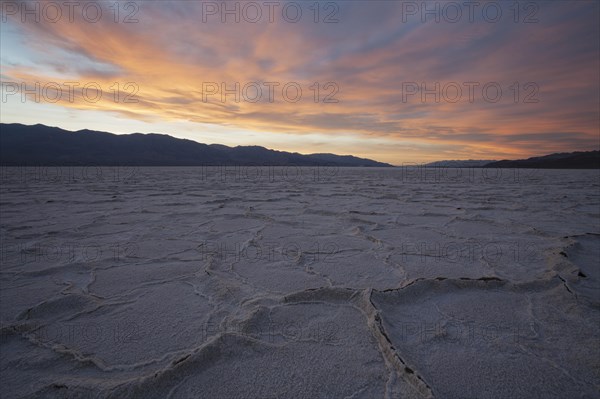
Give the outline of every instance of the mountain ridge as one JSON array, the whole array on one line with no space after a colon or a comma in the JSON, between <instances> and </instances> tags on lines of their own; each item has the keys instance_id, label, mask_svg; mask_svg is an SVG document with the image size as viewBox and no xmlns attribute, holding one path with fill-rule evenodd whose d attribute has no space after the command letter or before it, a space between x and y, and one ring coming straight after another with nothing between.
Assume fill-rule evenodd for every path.
<instances>
[{"instance_id":1,"label":"mountain ridge","mask_svg":"<svg viewBox=\"0 0 600 399\"><path fill-rule=\"evenodd\" d=\"M88 165L103 166L205 166L213 165L224 166L331 166L354 167L393 167L393 165L351 155L340 155L328 153L303 154L276 150L256 145L230 147L222 144L206 144L187 139L178 138L162 133L145 133L117 134L87 129L72 131L40 124L30 125L1 123L0 128L0 165L7 166L84 166ZM557 169L600 169L600 150L549 154L525 159L509 160L444 160L427 163L424 167L467 168L534 168Z\"/></svg>"},{"instance_id":2,"label":"mountain ridge","mask_svg":"<svg viewBox=\"0 0 600 399\"><path fill-rule=\"evenodd\" d=\"M554 153L542 156L532 157L526 159L510 160L503 160L492 162L482 167L488 168L525 168L548 169L600 169L600 151L596 150L592 151L579 151L564 153Z\"/></svg>"},{"instance_id":3,"label":"mountain ridge","mask_svg":"<svg viewBox=\"0 0 600 399\"><path fill-rule=\"evenodd\" d=\"M594 150L592 151L582 151L555 153L523 159L509 160L448 160L436 161L428 163L422 166L434 168L525 168L548 169L600 169L600 151Z\"/></svg>"},{"instance_id":4,"label":"mountain ridge","mask_svg":"<svg viewBox=\"0 0 600 399\"><path fill-rule=\"evenodd\" d=\"M221 144L206 144L187 139L176 138L167 134L153 133L135 133L118 135L112 133L83 129L75 132L41 124L27 125L15 124L0 124L0 164L5 166L48 165L99 165L146 166L204 166L208 165L239 166L348 166L371 167L393 167L389 164L350 155L339 155L326 153L310 154L302 154L269 149L258 145L229 147Z\"/></svg>"}]
</instances>

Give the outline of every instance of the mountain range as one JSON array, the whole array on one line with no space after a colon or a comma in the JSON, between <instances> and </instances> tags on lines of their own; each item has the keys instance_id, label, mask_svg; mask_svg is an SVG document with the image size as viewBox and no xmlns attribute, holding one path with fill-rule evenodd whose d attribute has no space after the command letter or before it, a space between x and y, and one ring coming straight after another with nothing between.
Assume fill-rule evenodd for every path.
<instances>
[{"instance_id":1,"label":"mountain range","mask_svg":"<svg viewBox=\"0 0 600 399\"><path fill-rule=\"evenodd\" d=\"M302 154L273 150L258 146L239 146L233 147L217 144L203 144L190 140L177 138L164 134L144 134L136 133L119 135L100 131L84 130L74 132L44 125L0 124L0 165L8 166L29 165L73 165L166 166L201 166L205 165L236 166L254 166L258 165L287 166L392 167L392 165L368 159L347 155L337 155L328 153ZM519 160L454 160L438 161L423 165L427 167L543 168L556 169L600 169L600 150L584 152L559 153Z\"/></svg>"},{"instance_id":2,"label":"mountain range","mask_svg":"<svg viewBox=\"0 0 600 399\"><path fill-rule=\"evenodd\" d=\"M488 163L483 167L504 168L532 168L555 169L600 169L600 151L596 150L594 151L563 153L555 153L548 155L519 160L504 160Z\"/></svg>"},{"instance_id":3,"label":"mountain range","mask_svg":"<svg viewBox=\"0 0 600 399\"><path fill-rule=\"evenodd\" d=\"M163 134L143 134L137 133L120 135L104 132L84 130L74 132L39 124L31 126L19 124L0 124L0 164L7 166L12 165L94 165L147 166L201 166L205 165L236 166L270 165L285 166L340 166L389 167L393 165L348 155L338 155L326 153L311 154L307 155L273 150L258 146L242 146L230 147L218 144L207 145L190 140L176 138Z\"/></svg>"},{"instance_id":4,"label":"mountain range","mask_svg":"<svg viewBox=\"0 0 600 399\"><path fill-rule=\"evenodd\" d=\"M513 160L451 160L437 161L429 163L423 166L430 167L461 168L476 168L480 167L487 168L523 168L546 169L596 169L600 168L600 151L596 151L561 153L555 153L543 156L533 157L525 159Z\"/></svg>"}]
</instances>

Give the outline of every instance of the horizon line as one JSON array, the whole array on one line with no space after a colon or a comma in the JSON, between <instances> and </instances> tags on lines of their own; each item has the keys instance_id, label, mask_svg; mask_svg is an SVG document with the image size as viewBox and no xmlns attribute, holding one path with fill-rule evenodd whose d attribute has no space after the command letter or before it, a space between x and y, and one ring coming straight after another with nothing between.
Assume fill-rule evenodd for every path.
<instances>
[{"instance_id":1,"label":"horizon line","mask_svg":"<svg viewBox=\"0 0 600 399\"><path fill-rule=\"evenodd\" d=\"M306 155L329 154L339 156L351 156L356 158L365 159L387 164L396 167L404 166L386 162L371 158L368 158L352 154L339 154L330 152L305 153L297 151L287 151L279 149L267 147L263 145L256 144L250 145L241 145L231 146L216 142L212 143L202 142L193 139L176 137L169 133L155 132L146 133L140 132L119 133L103 130L96 130L89 128L74 130L57 126L53 126L40 123L30 124L18 122L14 122L10 123L0 122L1 125L40 126L55 128L65 131L75 133L87 131L91 131L110 134L114 135L123 136L138 134L143 135L163 135L178 140L185 140L204 145L218 145L230 148L241 147L261 147L272 151L296 153L302 155ZM526 158L502 159L441 159L425 162L411 162L411 164L420 164L424 165L438 162L459 161L457 162L478 161L488 161L492 162L505 160L510 161L539 157L554 154L556 153L535 155ZM587 151L566 151L563 153L582 152ZM600 150L600 148L595 150L587 150L594 151Z\"/></svg>"}]
</instances>

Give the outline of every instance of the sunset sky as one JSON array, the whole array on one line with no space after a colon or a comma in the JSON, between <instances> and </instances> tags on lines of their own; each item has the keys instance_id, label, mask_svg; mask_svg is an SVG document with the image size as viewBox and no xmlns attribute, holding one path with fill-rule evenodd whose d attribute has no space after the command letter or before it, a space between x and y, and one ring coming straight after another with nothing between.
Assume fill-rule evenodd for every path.
<instances>
[{"instance_id":1,"label":"sunset sky","mask_svg":"<svg viewBox=\"0 0 600 399\"><path fill-rule=\"evenodd\" d=\"M77 0L70 10L63 0L51 2L2 2L1 35L2 123L41 123L70 130L89 129L119 133L156 132L206 143L233 145L261 145L269 148L304 153L326 152L357 155L395 164L451 159L489 159L520 158L556 152L599 149L600 68L599 51L599 1L513 2L428 2L422 10L422 2L378 1L216 2L190 1L103 2L90 5ZM231 93L221 97L222 83Z\"/></svg>"}]
</instances>

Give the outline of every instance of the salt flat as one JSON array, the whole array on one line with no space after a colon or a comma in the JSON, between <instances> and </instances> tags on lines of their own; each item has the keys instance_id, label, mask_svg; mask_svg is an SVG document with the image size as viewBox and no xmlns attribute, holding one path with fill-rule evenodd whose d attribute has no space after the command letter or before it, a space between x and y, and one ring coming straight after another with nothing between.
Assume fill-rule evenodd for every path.
<instances>
[{"instance_id":1,"label":"salt flat","mask_svg":"<svg viewBox=\"0 0 600 399\"><path fill-rule=\"evenodd\" d=\"M96 167L82 168L50 167L2 168L0 205L2 257L0 296L2 398L555 398L600 398L600 181L598 171L471 169L284 167L209 167L181 168Z\"/></svg>"}]
</instances>

